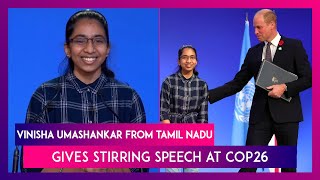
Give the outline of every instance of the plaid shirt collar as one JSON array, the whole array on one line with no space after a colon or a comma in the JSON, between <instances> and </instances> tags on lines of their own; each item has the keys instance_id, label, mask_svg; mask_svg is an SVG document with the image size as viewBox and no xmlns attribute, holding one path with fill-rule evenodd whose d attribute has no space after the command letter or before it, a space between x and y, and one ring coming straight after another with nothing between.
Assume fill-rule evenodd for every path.
<instances>
[{"instance_id":1,"label":"plaid shirt collar","mask_svg":"<svg viewBox=\"0 0 320 180\"><path fill-rule=\"evenodd\" d=\"M189 79L186 79L182 74L180 70L177 74L180 79L181 77L181 79L183 82L184 83L193 81L195 78L196 77L194 73Z\"/></svg>"},{"instance_id":2,"label":"plaid shirt collar","mask_svg":"<svg viewBox=\"0 0 320 180\"><path fill-rule=\"evenodd\" d=\"M78 92L81 93L88 90L88 87L92 93L97 94L101 87L102 87L108 82L110 82L110 79L106 77L104 73L101 73L101 74L98 79L93 82L94 83L88 84L88 85L80 81L73 73L69 71L66 76L66 81L70 82L71 86L72 84Z\"/></svg>"}]
</instances>

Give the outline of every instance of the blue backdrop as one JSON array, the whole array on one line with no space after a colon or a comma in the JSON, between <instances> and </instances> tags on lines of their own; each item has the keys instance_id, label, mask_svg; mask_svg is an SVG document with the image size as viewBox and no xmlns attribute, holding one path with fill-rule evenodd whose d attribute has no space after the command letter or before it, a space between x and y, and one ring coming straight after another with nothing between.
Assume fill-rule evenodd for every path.
<instances>
[{"instance_id":1,"label":"blue backdrop","mask_svg":"<svg viewBox=\"0 0 320 180\"><path fill-rule=\"evenodd\" d=\"M239 68L241 49L245 24L246 13L248 13L248 17L250 24L250 36L252 46L259 43L254 34L254 29L252 24L253 16L258 9L160 9L160 77L159 88L165 77L176 71L178 57L177 52L182 45L191 44L197 49L198 57L198 66L199 76L207 82L210 89L214 88L232 80ZM312 61L311 52L311 21L312 14L311 9L274 9L278 17L278 31L285 36L302 40L304 46L309 56L310 63ZM302 99L302 103L304 118L304 122L300 123L298 146L298 172L312 172L312 115L311 98L312 100L311 88L300 94ZM231 96L209 106L209 122L215 123L215 145L231 145L232 125L234 112L235 96ZM201 171L233 172L239 169L201 169Z\"/></svg>"},{"instance_id":2,"label":"blue backdrop","mask_svg":"<svg viewBox=\"0 0 320 180\"><path fill-rule=\"evenodd\" d=\"M59 71L63 70L61 63L65 56L63 48L65 36L65 25L70 16L81 9L17 9L9 9L9 23L8 27L9 35L9 100L9 137L8 149L9 153L8 165L9 171L11 171L14 146L14 123L24 123L27 107L30 99L35 89L44 82L59 76ZM109 65L116 75L116 78L123 82L127 83L136 90L141 97L145 108L147 117L147 122L159 122L158 101L158 33L158 9L133 9L95 9L104 14L108 21L109 27L109 33L111 44L111 52L109 60Z\"/></svg>"}]
</instances>

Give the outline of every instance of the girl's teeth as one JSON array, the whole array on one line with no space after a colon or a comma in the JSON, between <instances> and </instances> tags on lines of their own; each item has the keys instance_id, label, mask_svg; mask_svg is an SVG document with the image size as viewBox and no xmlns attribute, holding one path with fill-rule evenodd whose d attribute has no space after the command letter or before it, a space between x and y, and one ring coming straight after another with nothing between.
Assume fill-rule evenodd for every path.
<instances>
[{"instance_id":1,"label":"girl's teeth","mask_svg":"<svg viewBox=\"0 0 320 180\"><path fill-rule=\"evenodd\" d=\"M86 61L87 61L91 62L95 60L97 58L82 58Z\"/></svg>"}]
</instances>

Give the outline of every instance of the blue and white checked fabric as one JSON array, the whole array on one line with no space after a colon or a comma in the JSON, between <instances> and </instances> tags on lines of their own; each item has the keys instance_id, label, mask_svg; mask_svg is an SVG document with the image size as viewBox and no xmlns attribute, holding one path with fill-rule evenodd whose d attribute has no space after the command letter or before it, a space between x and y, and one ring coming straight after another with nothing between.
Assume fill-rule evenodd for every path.
<instances>
[{"instance_id":1,"label":"blue and white checked fabric","mask_svg":"<svg viewBox=\"0 0 320 180\"><path fill-rule=\"evenodd\" d=\"M201 80L198 76L194 75L189 79L184 78L180 72L171 75L166 78L162 85L160 97L160 120L164 120L169 119L171 123L208 123L208 87L205 81Z\"/></svg>"},{"instance_id":2,"label":"blue and white checked fabric","mask_svg":"<svg viewBox=\"0 0 320 180\"><path fill-rule=\"evenodd\" d=\"M72 72L70 72L65 75L54 79L44 83L35 91L30 101L26 117L26 123L82 123L86 124L91 123L146 123L146 117L143 104L137 92L128 86L114 79L106 77L103 73L101 75L96 81L91 84L87 85L76 78Z\"/></svg>"}]
</instances>

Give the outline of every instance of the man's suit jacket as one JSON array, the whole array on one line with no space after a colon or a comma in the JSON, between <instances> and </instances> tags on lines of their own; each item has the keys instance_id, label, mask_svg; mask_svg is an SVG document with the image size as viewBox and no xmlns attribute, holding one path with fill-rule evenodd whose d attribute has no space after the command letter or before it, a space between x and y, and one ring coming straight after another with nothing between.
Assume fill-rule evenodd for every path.
<instances>
[{"instance_id":1,"label":"man's suit jacket","mask_svg":"<svg viewBox=\"0 0 320 180\"><path fill-rule=\"evenodd\" d=\"M273 59L273 63L284 69L298 75L298 80L288 83L286 83L287 87L286 95L293 98L289 103L281 99L270 98L267 91L257 86L254 95L251 109L249 122L252 124L265 119L267 111L265 107L269 106L271 115L275 122L279 123L292 122L298 122L303 120L301 104L299 94L300 92L312 86L312 73L309 61L306 53L300 40L298 40L282 37L283 44L278 46L275 55ZM221 99L234 94L242 90L242 89L254 75L255 81L262 61L262 55L264 44L263 42L249 49L243 64L239 72L235 76L233 80L224 85L209 91L209 102L213 103Z\"/></svg>"}]
</instances>

